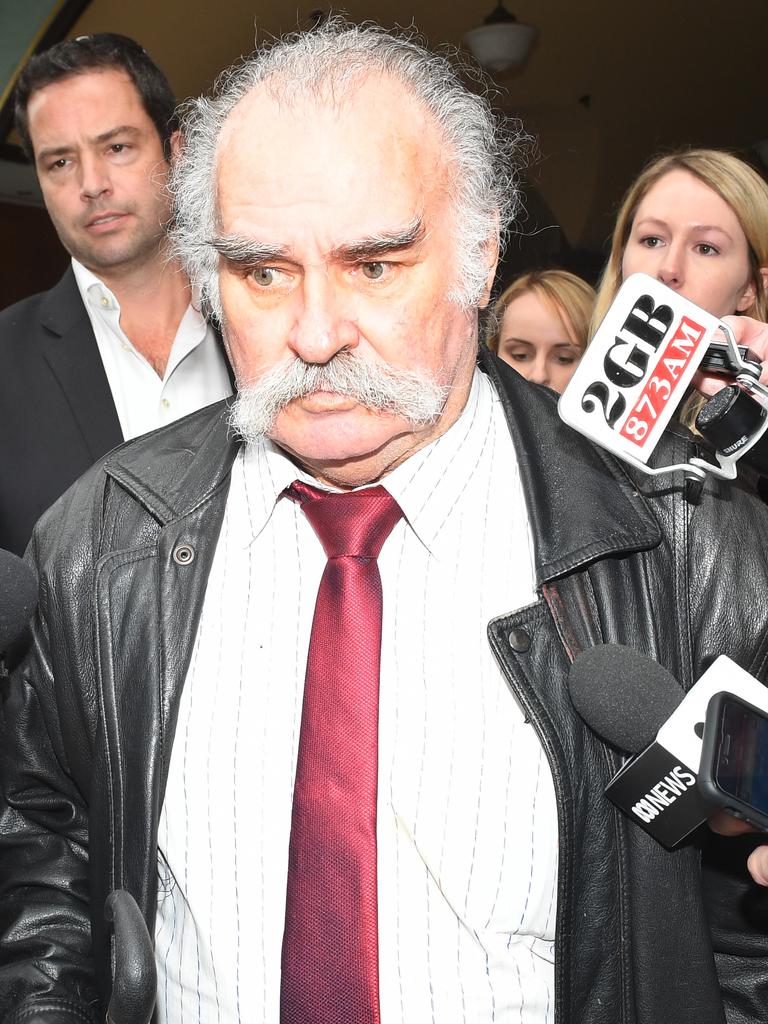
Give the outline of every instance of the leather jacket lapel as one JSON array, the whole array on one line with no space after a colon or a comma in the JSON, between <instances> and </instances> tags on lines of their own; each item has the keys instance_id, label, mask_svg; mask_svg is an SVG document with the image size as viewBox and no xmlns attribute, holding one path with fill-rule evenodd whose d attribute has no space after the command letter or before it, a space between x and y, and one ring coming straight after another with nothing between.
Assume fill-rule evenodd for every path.
<instances>
[{"instance_id":1,"label":"leather jacket lapel","mask_svg":"<svg viewBox=\"0 0 768 1024\"><path fill-rule=\"evenodd\" d=\"M517 453L535 545L538 582L545 583L610 554L619 554L652 548L660 542L661 536L656 518L623 467L608 454L595 447L552 414L557 397L547 389L531 384L484 348L479 355L479 366L489 375L499 394Z\"/></svg>"},{"instance_id":2,"label":"leather jacket lapel","mask_svg":"<svg viewBox=\"0 0 768 1024\"><path fill-rule=\"evenodd\" d=\"M224 514L229 478L201 504L159 527L156 521L137 533L132 519L133 537L120 536L121 525L129 532L119 512L112 522L113 507L108 506L105 529L121 547L98 560L96 592L99 645L99 717L106 744L100 779L104 785L103 805L109 807L112 820L108 843L104 834L94 837L94 851L108 876L103 898L114 888L126 888L133 893L152 930L156 908L154 892L155 874L150 866L156 854L155 845L183 684L195 644L195 638L208 578ZM137 694L141 694L142 729L135 729Z\"/></svg>"},{"instance_id":3,"label":"leather jacket lapel","mask_svg":"<svg viewBox=\"0 0 768 1024\"><path fill-rule=\"evenodd\" d=\"M131 686L113 694L116 722L131 720L134 684L157 695L152 711L153 719L138 742L125 755L134 760L128 775L138 772L147 780L146 800L152 800L153 828L157 828L166 783L181 694L192 653L209 574L224 516L232 463L240 443L228 436L225 402L221 404L200 421L206 436L193 449L178 446L172 429L156 434L157 457L148 468L142 438L125 445L106 459L106 474L131 494L150 514L145 530L137 534L134 521L126 522L120 502L106 503L103 536L108 537L116 556L106 555L101 563L100 576L109 570L108 589L115 591L113 598L99 601L106 635L119 635L122 622L131 621L131 632L144 639L127 646L124 654L106 650L101 675L106 687L111 678L131 681ZM114 857L125 873L116 879L146 900L140 859L122 857L118 851ZM147 650L152 664L152 682L139 678ZM154 920L155 908L151 898L141 906L149 922ZM117 657L136 659L135 668L111 665ZM152 833L146 835L143 855L152 856ZM114 558L119 557L120 574L109 568ZM133 574L131 584L121 577L127 572ZM153 471L158 462L165 468L161 474Z\"/></svg>"}]
</instances>

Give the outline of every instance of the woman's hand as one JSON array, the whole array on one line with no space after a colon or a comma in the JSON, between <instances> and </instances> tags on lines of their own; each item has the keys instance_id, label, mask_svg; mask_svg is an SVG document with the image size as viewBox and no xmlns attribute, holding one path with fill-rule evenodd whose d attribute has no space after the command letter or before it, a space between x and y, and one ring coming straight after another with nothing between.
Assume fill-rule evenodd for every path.
<instances>
[{"instance_id":1,"label":"woman's hand","mask_svg":"<svg viewBox=\"0 0 768 1024\"><path fill-rule=\"evenodd\" d=\"M746 346L758 357L763 367L760 380L763 384L768 384L768 324L745 316L726 316L721 319L730 327L734 335L737 346ZM731 382L731 378L722 375L697 373L693 381L694 385L699 391L708 396L712 396Z\"/></svg>"}]
</instances>

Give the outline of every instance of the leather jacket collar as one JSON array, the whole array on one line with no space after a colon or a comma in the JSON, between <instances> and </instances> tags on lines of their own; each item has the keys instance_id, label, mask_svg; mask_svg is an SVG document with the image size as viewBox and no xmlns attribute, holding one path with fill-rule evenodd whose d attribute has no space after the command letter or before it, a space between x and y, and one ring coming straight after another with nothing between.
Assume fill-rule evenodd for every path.
<instances>
[{"instance_id":1,"label":"leather jacket collar","mask_svg":"<svg viewBox=\"0 0 768 1024\"><path fill-rule=\"evenodd\" d=\"M549 389L528 383L510 367L485 349L479 356L479 364L496 385L517 453L535 542L538 582L543 584L610 554L621 554L653 548L661 539L658 522L626 471L613 457L589 443L552 413L558 397Z\"/></svg>"}]
</instances>

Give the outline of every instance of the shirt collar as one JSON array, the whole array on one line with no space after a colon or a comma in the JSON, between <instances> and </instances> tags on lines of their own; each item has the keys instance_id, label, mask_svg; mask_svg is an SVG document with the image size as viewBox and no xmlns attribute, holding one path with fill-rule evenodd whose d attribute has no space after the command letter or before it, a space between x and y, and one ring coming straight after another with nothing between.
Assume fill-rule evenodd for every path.
<instances>
[{"instance_id":1,"label":"shirt collar","mask_svg":"<svg viewBox=\"0 0 768 1024\"><path fill-rule=\"evenodd\" d=\"M84 303L100 313L116 310L119 318L120 308L119 302L113 292L91 271L73 257L71 261L77 285Z\"/></svg>"},{"instance_id":2,"label":"shirt collar","mask_svg":"<svg viewBox=\"0 0 768 1024\"><path fill-rule=\"evenodd\" d=\"M283 493L295 480L300 479L314 486L322 486L312 477L294 463L282 449L269 439L262 438L252 444L244 445L238 457L241 461L250 535L248 542L257 537L267 524L278 501Z\"/></svg>"},{"instance_id":3,"label":"shirt collar","mask_svg":"<svg viewBox=\"0 0 768 1024\"><path fill-rule=\"evenodd\" d=\"M76 281L83 303L103 319L111 330L113 336L117 336L119 340L133 346L120 326L120 303L110 288L101 281L91 270L72 257L71 262ZM169 358L165 376L167 378L185 357L208 337L213 341L214 337L213 332L199 310L190 304L180 321Z\"/></svg>"},{"instance_id":4,"label":"shirt collar","mask_svg":"<svg viewBox=\"0 0 768 1024\"><path fill-rule=\"evenodd\" d=\"M487 444L492 442L494 389L487 376L476 369L466 405L455 423L436 440L415 453L380 481L400 505L405 519L420 541L435 557L452 556L452 551L445 551L441 542L444 527L469 483ZM322 489L322 484L294 463L279 446L265 438L242 448L241 455L246 499L252 540L264 529L283 491L297 478Z\"/></svg>"},{"instance_id":5,"label":"shirt collar","mask_svg":"<svg viewBox=\"0 0 768 1024\"><path fill-rule=\"evenodd\" d=\"M382 483L398 502L408 523L416 535L433 556L439 559L456 556L454 550L446 550L447 537L443 528L454 513L480 462L483 452L493 441L495 391L487 376L476 369L467 401L459 417L449 429L432 443L421 449L392 471Z\"/></svg>"}]
</instances>

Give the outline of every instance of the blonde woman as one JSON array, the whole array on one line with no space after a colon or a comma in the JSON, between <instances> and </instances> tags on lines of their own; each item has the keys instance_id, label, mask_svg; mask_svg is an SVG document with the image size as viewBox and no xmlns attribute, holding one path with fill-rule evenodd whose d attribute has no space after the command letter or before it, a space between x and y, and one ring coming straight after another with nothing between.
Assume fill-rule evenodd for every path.
<instances>
[{"instance_id":1,"label":"blonde woman","mask_svg":"<svg viewBox=\"0 0 768 1024\"><path fill-rule=\"evenodd\" d=\"M489 347L527 379L562 392L573 374L586 346L596 292L584 281L567 271L554 269L529 272L518 278L501 294L494 307L494 329L487 341Z\"/></svg>"},{"instance_id":2,"label":"blonde woman","mask_svg":"<svg viewBox=\"0 0 768 1024\"><path fill-rule=\"evenodd\" d=\"M747 163L728 153L706 148L670 154L650 163L631 186L624 199L614 229L611 251L597 294L592 334L603 318L625 277L640 270L653 276L718 317L739 313L768 323L768 299L765 288L768 277L768 185ZM699 401L693 407L689 404L682 418L692 424ZM722 383L704 381L700 388L712 394Z\"/></svg>"}]
</instances>

